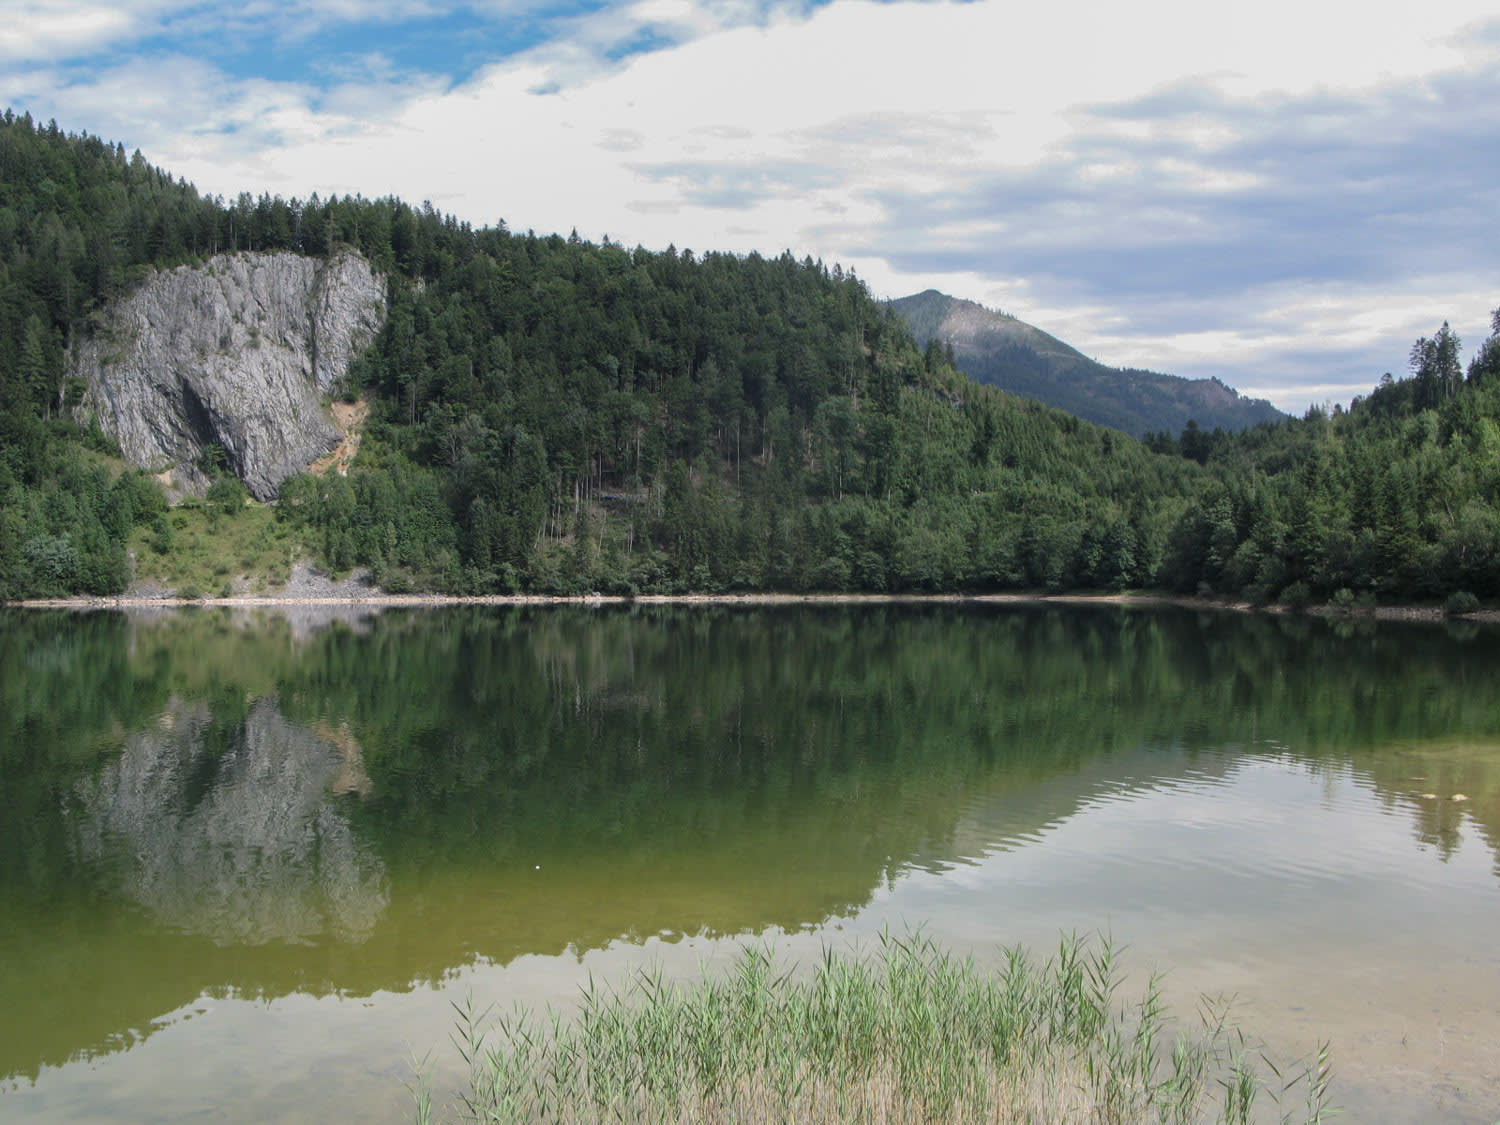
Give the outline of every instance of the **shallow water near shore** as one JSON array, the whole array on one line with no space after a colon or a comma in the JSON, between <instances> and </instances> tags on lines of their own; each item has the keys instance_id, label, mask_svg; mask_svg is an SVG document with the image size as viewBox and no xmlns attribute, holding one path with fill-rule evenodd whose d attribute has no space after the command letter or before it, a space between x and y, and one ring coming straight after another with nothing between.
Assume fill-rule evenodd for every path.
<instances>
[{"instance_id":1,"label":"shallow water near shore","mask_svg":"<svg viewBox=\"0 0 1500 1125\"><path fill-rule=\"evenodd\" d=\"M0 1091L4 1121L409 1119L411 1058L428 1055L440 1097L459 1077L449 1038L453 1001L569 1007L580 985L655 963L682 980L725 964L745 940L770 937L788 966L918 925L941 945L997 965L1006 945L1052 950L1060 932L1100 933L1127 947L1129 997L1160 967L1174 1012L1191 1021L1201 992L1234 993L1238 1023L1285 1060L1332 1041L1336 1100L1358 1121L1500 1120L1500 634L1488 628L1336 622L1109 606L828 606L477 608L287 615L223 611L0 613Z\"/></svg>"}]
</instances>

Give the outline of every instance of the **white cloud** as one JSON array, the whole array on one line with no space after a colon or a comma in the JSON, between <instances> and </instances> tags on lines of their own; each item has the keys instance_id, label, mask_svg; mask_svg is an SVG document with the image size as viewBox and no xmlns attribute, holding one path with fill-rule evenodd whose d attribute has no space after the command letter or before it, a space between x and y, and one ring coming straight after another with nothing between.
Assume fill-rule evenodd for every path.
<instances>
[{"instance_id":1,"label":"white cloud","mask_svg":"<svg viewBox=\"0 0 1500 1125\"><path fill-rule=\"evenodd\" d=\"M37 61L74 53L93 51L105 44L128 36L140 25L137 15L123 5L107 5L80 3L55 3L48 0L19 0L17 7L10 7L0 27L0 60Z\"/></svg>"}]
</instances>

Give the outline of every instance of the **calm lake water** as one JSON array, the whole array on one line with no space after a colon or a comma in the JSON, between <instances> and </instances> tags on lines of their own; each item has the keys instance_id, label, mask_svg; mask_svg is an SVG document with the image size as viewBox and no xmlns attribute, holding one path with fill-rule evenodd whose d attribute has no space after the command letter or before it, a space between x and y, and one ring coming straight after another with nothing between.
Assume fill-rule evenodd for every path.
<instances>
[{"instance_id":1,"label":"calm lake water","mask_svg":"<svg viewBox=\"0 0 1500 1125\"><path fill-rule=\"evenodd\" d=\"M1131 996L1161 967L1174 1010L1190 1020L1201 992L1236 994L1239 1023L1287 1059L1332 1040L1336 1098L1356 1121L1500 1121L1500 632L1143 610L948 606L397 611L306 617L207 610L152 614L0 612L0 1120L409 1120L411 1058L429 1054L439 1095L456 1084L458 1061L448 1042L453 1001L567 1007L588 975L609 981L648 962L684 978L725 963L745 939L770 934L788 965L919 925L943 945L991 962L1016 942L1047 953L1063 931L1106 933L1127 946Z\"/></svg>"}]
</instances>

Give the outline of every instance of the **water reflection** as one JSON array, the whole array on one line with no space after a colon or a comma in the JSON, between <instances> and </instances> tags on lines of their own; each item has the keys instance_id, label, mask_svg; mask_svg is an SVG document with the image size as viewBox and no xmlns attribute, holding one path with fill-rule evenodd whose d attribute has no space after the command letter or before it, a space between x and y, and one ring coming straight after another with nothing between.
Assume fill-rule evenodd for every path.
<instances>
[{"instance_id":1,"label":"water reflection","mask_svg":"<svg viewBox=\"0 0 1500 1125\"><path fill-rule=\"evenodd\" d=\"M312 641L321 633L333 627L344 628L359 633L367 632L373 623L388 607L380 603L321 601L279 602L269 601L265 604L237 604L212 608L143 603L129 606L120 612L127 620L140 625L163 625L172 629L184 616L199 616L246 631L285 629L294 640L303 643Z\"/></svg>"},{"instance_id":2,"label":"water reflection","mask_svg":"<svg viewBox=\"0 0 1500 1125\"><path fill-rule=\"evenodd\" d=\"M76 784L75 839L80 861L111 872L118 892L143 907L153 920L179 931L206 936L219 945L310 941L328 936L349 943L367 939L390 900L383 862L356 839L348 820L331 801L334 794L370 791L359 749L347 731L315 730L287 722L271 697L254 701L242 719L224 722L205 704L174 701L151 728L128 736L119 756Z\"/></svg>"},{"instance_id":3,"label":"water reflection","mask_svg":"<svg viewBox=\"0 0 1500 1125\"><path fill-rule=\"evenodd\" d=\"M1500 928L1500 725L1497 635L1188 614L1083 610L835 609L734 611L401 611L314 626L225 615L7 615L0 630L0 991L0 1074L23 1078L147 1041L201 1064L169 1013L226 1012L233 997L274 1004L369 997L371 1027L401 1028L395 995L490 973L513 996L664 936L694 950L769 929L820 936L908 920L981 948L1110 924L1122 939L1151 945L1202 987L1254 988L1282 957L1288 980L1343 948L1369 971L1392 974L1391 951L1429 942L1484 988L1495 962L1472 937Z\"/></svg>"}]
</instances>

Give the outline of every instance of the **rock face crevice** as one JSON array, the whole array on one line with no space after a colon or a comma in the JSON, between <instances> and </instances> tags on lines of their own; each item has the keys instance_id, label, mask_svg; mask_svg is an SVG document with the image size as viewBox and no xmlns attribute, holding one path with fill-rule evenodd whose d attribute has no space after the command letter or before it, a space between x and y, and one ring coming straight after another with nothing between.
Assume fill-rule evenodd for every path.
<instances>
[{"instance_id":1,"label":"rock face crevice","mask_svg":"<svg viewBox=\"0 0 1500 1125\"><path fill-rule=\"evenodd\" d=\"M386 314L385 284L361 255L347 250L322 261L286 252L219 255L201 266L185 266L152 275L128 296L103 310L92 333L69 354L69 375L82 380L85 390L77 414L83 422L92 416L133 465L159 472L170 470L180 487L200 488L208 482L201 466L205 451L217 445L225 463L259 500L273 498L282 481L331 451L341 437L321 404L380 330Z\"/></svg>"}]
</instances>

